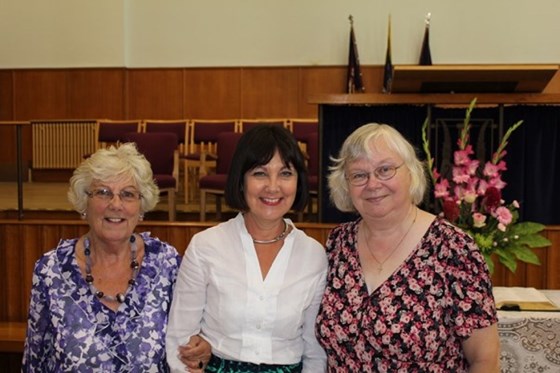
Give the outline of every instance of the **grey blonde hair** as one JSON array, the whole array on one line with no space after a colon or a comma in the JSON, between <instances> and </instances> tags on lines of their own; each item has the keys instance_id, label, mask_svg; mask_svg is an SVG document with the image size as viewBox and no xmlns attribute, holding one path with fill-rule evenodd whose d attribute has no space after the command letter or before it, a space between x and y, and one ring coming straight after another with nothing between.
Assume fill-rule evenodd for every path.
<instances>
[{"instance_id":1,"label":"grey blonde hair","mask_svg":"<svg viewBox=\"0 0 560 373\"><path fill-rule=\"evenodd\" d=\"M389 149L397 154L403 159L405 167L409 170L411 177L411 182L409 193L414 204L417 205L423 200L427 185L426 173L423 164L417 157L414 147L403 137L401 133L394 128L386 124L370 123L358 128L345 140L339 153L338 157L331 157L332 164L329 168L328 183L330 195L330 199L339 210L345 212L356 212L355 208L349 195L349 187L346 178L346 167L351 163L361 158L369 158L371 154L370 146L373 141L382 140L386 143Z\"/></svg>"},{"instance_id":2,"label":"grey blonde hair","mask_svg":"<svg viewBox=\"0 0 560 373\"><path fill-rule=\"evenodd\" d=\"M111 146L105 149L100 149L88 158L82 162L80 166L76 168L70 180L70 186L67 195L70 202L76 211L82 213L86 211L88 197L86 193L89 189L94 181L106 182L126 179L130 178L133 179L142 195L141 204L141 214L153 209L159 201L159 190L153 178L153 173L150 164L147 160L137 149L135 143L125 143L118 146Z\"/></svg>"}]
</instances>

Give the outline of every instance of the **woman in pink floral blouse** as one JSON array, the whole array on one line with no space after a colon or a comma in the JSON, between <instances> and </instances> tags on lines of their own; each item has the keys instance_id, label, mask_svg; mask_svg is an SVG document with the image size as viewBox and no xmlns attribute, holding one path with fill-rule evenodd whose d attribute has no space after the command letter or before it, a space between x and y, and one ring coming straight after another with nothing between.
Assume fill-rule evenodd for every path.
<instances>
[{"instance_id":1,"label":"woman in pink floral blouse","mask_svg":"<svg viewBox=\"0 0 560 373\"><path fill-rule=\"evenodd\" d=\"M328 282L316 323L316 333L327 354L329 372L498 372L499 342L496 311L492 295L490 278L484 258L471 237L447 222L417 207L423 198L427 183L423 165L417 158L414 149L398 131L388 125L367 124L354 131L345 141L338 157L333 162L328 180L331 200L340 211L359 213L360 218L352 222L341 224L332 231L327 242L329 262Z\"/></svg>"}]
</instances>

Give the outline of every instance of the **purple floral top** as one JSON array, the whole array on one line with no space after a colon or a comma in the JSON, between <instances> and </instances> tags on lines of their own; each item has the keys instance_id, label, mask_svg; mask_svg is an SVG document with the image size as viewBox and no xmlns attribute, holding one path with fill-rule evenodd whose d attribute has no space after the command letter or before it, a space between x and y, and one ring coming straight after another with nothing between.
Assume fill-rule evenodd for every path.
<instances>
[{"instance_id":1,"label":"purple floral top","mask_svg":"<svg viewBox=\"0 0 560 373\"><path fill-rule=\"evenodd\" d=\"M357 241L359 221L342 224L332 231L327 242L329 269L326 289L316 324L316 334L328 357L328 372L467 372L468 366L460 344L476 329L486 327L497 322L497 318L488 270L483 257L471 238L463 232L442 220L436 218L416 248L405 261L389 278L370 294L364 281L356 245Z\"/></svg>"},{"instance_id":2,"label":"purple floral top","mask_svg":"<svg viewBox=\"0 0 560 373\"><path fill-rule=\"evenodd\" d=\"M116 312L102 304L98 298L92 294L78 266L75 255L76 239L61 240L56 249L45 254L36 263L33 276L27 333L24 351L22 372L167 372L165 349L165 334L173 287L180 262L180 258L175 248L168 244L152 237L147 232L140 234L145 243L145 254L135 284L126 294L126 299Z\"/></svg>"}]
</instances>

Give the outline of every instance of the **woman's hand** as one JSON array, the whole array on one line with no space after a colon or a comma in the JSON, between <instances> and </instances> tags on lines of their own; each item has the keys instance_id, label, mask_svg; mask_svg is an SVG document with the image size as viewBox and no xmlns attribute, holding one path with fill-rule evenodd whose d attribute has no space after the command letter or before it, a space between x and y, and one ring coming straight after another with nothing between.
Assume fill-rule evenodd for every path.
<instances>
[{"instance_id":1,"label":"woman's hand","mask_svg":"<svg viewBox=\"0 0 560 373\"><path fill-rule=\"evenodd\" d=\"M186 365L188 372L195 373L200 373L204 372L204 368L208 363L211 353L211 345L204 339L198 335L196 335L191 337L188 343L178 347L179 359Z\"/></svg>"}]
</instances>

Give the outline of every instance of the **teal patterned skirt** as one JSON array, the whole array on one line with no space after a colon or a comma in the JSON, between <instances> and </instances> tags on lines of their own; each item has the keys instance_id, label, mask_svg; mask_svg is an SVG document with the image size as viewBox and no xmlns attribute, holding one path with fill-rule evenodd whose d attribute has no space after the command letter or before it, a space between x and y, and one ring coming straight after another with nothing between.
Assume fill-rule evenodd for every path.
<instances>
[{"instance_id":1,"label":"teal patterned skirt","mask_svg":"<svg viewBox=\"0 0 560 373\"><path fill-rule=\"evenodd\" d=\"M210 360L204 371L206 372L217 373L245 373L249 372L270 373L302 373L302 363L292 364L293 365L260 364L256 364L223 359L222 359L212 354Z\"/></svg>"}]
</instances>

